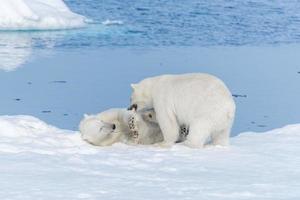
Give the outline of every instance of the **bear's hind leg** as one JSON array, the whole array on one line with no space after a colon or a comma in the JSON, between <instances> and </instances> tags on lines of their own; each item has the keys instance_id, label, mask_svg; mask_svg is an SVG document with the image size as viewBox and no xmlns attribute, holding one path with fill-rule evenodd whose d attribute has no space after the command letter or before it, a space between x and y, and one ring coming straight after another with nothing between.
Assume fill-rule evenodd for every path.
<instances>
[{"instance_id":1,"label":"bear's hind leg","mask_svg":"<svg viewBox=\"0 0 300 200\"><path fill-rule=\"evenodd\" d=\"M230 130L232 129L228 128L230 129L225 129L221 131L216 132L213 134L212 135L212 144L215 145L228 146L229 144Z\"/></svg>"},{"instance_id":2,"label":"bear's hind leg","mask_svg":"<svg viewBox=\"0 0 300 200\"><path fill-rule=\"evenodd\" d=\"M206 123L205 121L199 120L200 121L196 121L191 124L190 123L189 133L185 142L183 143L187 146L194 148L203 148L210 136L211 132L211 127L210 123Z\"/></svg>"}]
</instances>

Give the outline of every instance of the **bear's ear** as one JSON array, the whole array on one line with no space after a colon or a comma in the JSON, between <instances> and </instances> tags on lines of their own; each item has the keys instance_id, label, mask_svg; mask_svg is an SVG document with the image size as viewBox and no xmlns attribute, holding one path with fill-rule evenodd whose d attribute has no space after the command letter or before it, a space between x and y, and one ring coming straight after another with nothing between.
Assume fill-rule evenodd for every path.
<instances>
[{"instance_id":1,"label":"bear's ear","mask_svg":"<svg viewBox=\"0 0 300 200\"><path fill-rule=\"evenodd\" d=\"M134 91L136 89L137 85L138 84L131 84L131 87Z\"/></svg>"}]
</instances>

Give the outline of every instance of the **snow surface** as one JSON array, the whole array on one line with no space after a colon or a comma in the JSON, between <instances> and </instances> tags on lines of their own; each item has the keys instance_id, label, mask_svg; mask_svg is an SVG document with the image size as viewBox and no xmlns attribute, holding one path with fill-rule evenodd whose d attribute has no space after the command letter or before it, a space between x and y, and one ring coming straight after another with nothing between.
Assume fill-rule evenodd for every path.
<instances>
[{"instance_id":1,"label":"snow surface","mask_svg":"<svg viewBox=\"0 0 300 200\"><path fill-rule=\"evenodd\" d=\"M62 0L1 0L0 7L0 30L36 30L63 29L76 28L85 26L85 22L88 20L84 16L74 13L70 10Z\"/></svg>"},{"instance_id":2,"label":"snow surface","mask_svg":"<svg viewBox=\"0 0 300 200\"><path fill-rule=\"evenodd\" d=\"M231 200L254 199L287 200L300 198L300 125L291 125L264 133L243 133L231 139L231 146L227 148L215 147L208 147L204 149L191 149L180 145L176 145L170 149L147 146L129 146L122 144L117 144L111 147L95 147L83 142L77 132L58 129L30 116L0 116L0 174L0 199L123 199L172 199Z\"/></svg>"}]
</instances>

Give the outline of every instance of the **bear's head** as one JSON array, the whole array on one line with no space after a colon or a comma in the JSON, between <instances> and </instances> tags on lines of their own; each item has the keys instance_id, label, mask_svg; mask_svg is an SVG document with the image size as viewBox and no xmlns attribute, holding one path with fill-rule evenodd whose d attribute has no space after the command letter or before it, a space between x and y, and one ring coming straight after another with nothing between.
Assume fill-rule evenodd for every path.
<instances>
[{"instance_id":1,"label":"bear's head","mask_svg":"<svg viewBox=\"0 0 300 200\"><path fill-rule=\"evenodd\" d=\"M152 89L152 85L149 81L149 80L146 79L137 84L131 84L132 91L131 100L130 98L131 104L131 106L127 109L132 110L136 110L136 111L147 108L152 108L153 106L151 91Z\"/></svg>"},{"instance_id":2,"label":"bear's head","mask_svg":"<svg viewBox=\"0 0 300 200\"><path fill-rule=\"evenodd\" d=\"M118 128L116 124L109 122L105 122L100 119L96 116L92 115L91 116L85 115L83 120L80 123L79 128L81 135L82 139L86 141L91 144L99 146L108 146L113 144L114 143L119 142L121 136L121 132Z\"/></svg>"}]
</instances>

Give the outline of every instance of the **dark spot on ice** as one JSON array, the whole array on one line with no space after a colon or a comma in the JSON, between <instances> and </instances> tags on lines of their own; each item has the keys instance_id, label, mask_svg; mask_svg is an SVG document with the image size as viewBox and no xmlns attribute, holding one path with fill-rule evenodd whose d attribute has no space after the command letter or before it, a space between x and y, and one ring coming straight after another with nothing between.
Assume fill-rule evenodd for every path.
<instances>
[{"instance_id":1,"label":"dark spot on ice","mask_svg":"<svg viewBox=\"0 0 300 200\"><path fill-rule=\"evenodd\" d=\"M13 100L17 101L21 101L21 99L20 98L16 98Z\"/></svg>"},{"instance_id":2,"label":"dark spot on ice","mask_svg":"<svg viewBox=\"0 0 300 200\"><path fill-rule=\"evenodd\" d=\"M128 30L127 33L132 34L146 34L146 32L145 31L135 30Z\"/></svg>"},{"instance_id":3,"label":"dark spot on ice","mask_svg":"<svg viewBox=\"0 0 300 200\"><path fill-rule=\"evenodd\" d=\"M266 125L258 125L256 126L261 128L268 127Z\"/></svg>"},{"instance_id":4,"label":"dark spot on ice","mask_svg":"<svg viewBox=\"0 0 300 200\"><path fill-rule=\"evenodd\" d=\"M64 114L63 115L63 116L67 116L70 115L66 113Z\"/></svg>"},{"instance_id":5,"label":"dark spot on ice","mask_svg":"<svg viewBox=\"0 0 300 200\"><path fill-rule=\"evenodd\" d=\"M49 83L60 83L64 84L68 82L67 81L61 80L55 80L57 81L52 81Z\"/></svg>"},{"instance_id":6,"label":"dark spot on ice","mask_svg":"<svg viewBox=\"0 0 300 200\"><path fill-rule=\"evenodd\" d=\"M230 6L226 6L225 9L234 9L236 7Z\"/></svg>"},{"instance_id":7,"label":"dark spot on ice","mask_svg":"<svg viewBox=\"0 0 300 200\"><path fill-rule=\"evenodd\" d=\"M251 124L255 124L256 122L255 121L251 121Z\"/></svg>"},{"instance_id":8,"label":"dark spot on ice","mask_svg":"<svg viewBox=\"0 0 300 200\"><path fill-rule=\"evenodd\" d=\"M247 95L233 94L232 95L232 96L237 98L240 97L247 98Z\"/></svg>"},{"instance_id":9,"label":"dark spot on ice","mask_svg":"<svg viewBox=\"0 0 300 200\"><path fill-rule=\"evenodd\" d=\"M296 72L299 74L300 74L300 71Z\"/></svg>"},{"instance_id":10,"label":"dark spot on ice","mask_svg":"<svg viewBox=\"0 0 300 200\"><path fill-rule=\"evenodd\" d=\"M31 85L33 83L31 82L27 82L28 85Z\"/></svg>"},{"instance_id":11,"label":"dark spot on ice","mask_svg":"<svg viewBox=\"0 0 300 200\"><path fill-rule=\"evenodd\" d=\"M40 111L43 113L51 113L51 110L43 110L45 111Z\"/></svg>"},{"instance_id":12,"label":"dark spot on ice","mask_svg":"<svg viewBox=\"0 0 300 200\"><path fill-rule=\"evenodd\" d=\"M136 10L139 11L149 11L149 9L147 8L137 7Z\"/></svg>"},{"instance_id":13,"label":"dark spot on ice","mask_svg":"<svg viewBox=\"0 0 300 200\"><path fill-rule=\"evenodd\" d=\"M267 118L270 116L265 115L262 117Z\"/></svg>"}]
</instances>

